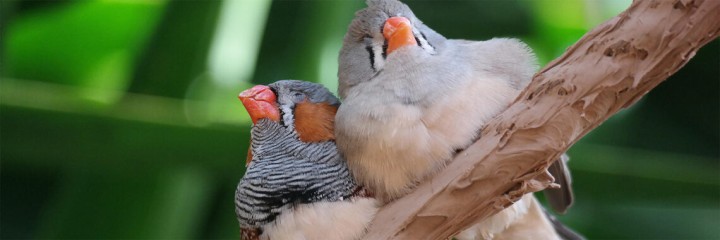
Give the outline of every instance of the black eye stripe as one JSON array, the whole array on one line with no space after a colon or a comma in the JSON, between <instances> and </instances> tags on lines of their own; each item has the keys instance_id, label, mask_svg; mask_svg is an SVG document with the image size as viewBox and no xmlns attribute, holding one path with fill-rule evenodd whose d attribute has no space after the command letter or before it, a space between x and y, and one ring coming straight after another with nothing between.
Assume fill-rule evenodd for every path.
<instances>
[{"instance_id":1,"label":"black eye stripe","mask_svg":"<svg viewBox=\"0 0 720 240\"><path fill-rule=\"evenodd\" d=\"M364 39L365 46L365 50L368 52L370 60L370 65L374 72L375 70L376 72L375 63L375 54L373 48L373 42L372 44L373 38L369 34L365 34L363 39Z\"/></svg>"},{"instance_id":2,"label":"black eye stripe","mask_svg":"<svg viewBox=\"0 0 720 240\"><path fill-rule=\"evenodd\" d=\"M388 42L389 41L385 40L382 47L382 55L383 59L386 59L387 55Z\"/></svg>"},{"instance_id":3,"label":"black eye stripe","mask_svg":"<svg viewBox=\"0 0 720 240\"><path fill-rule=\"evenodd\" d=\"M420 32L421 35L424 40L425 38L425 40L430 47L434 48L434 47L430 42L426 36L423 32Z\"/></svg>"},{"instance_id":4,"label":"black eye stripe","mask_svg":"<svg viewBox=\"0 0 720 240\"><path fill-rule=\"evenodd\" d=\"M370 65L374 72L375 70L376 72L375 66L374 57L374 52L372 48L372 45L367 45L365 49L366 49L369 55L370 61Z\"/></svg>"},{"instance_id":5,"label":"black eye stripe","mask_svg":"<svg viewBox=\"0 0 720 240\"><path fill-rule=\"evenodd\" d=\"M271 92L276 96L279 96L278 92L274 87L270 87Z\"/></svg>"}]
</instances>

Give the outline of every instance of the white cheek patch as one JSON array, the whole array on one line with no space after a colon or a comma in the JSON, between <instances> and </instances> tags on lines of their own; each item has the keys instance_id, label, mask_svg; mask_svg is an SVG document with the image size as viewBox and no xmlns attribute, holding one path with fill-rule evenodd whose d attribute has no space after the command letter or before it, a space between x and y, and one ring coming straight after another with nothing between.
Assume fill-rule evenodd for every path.
<instances>
[{"instance_id":1,"label":"white cheek patch","mask_svg":"<svg viewBox=\"0 0 720 240\"><path fill-rule=\"evenodd\" d=\"M294 118L293 113L292 115L293 109L289 106L285 105L281 105L280 107L283 115L283 121L287 128L291 131L295 130L294 129Z\"/></svg>"},{"instance_id":2,"label":"white cheek patch","mask_svg":"<svg viewBox=\"0 0 720 240\"><path fill-rule=\"evenodd\" d=\"M374 66L373 66L376 71L379 71L384 65L384 63L385 59L383 49L384 42L382 41L375 41L372 45L373 56L374 58L373 60Z\"/></svg>"}]
</instances>

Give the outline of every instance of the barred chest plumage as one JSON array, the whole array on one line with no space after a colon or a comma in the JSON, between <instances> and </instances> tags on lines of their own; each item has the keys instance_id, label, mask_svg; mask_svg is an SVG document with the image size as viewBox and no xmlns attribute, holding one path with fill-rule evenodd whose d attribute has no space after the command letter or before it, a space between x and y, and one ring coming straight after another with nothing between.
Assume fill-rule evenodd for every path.
<instances>
[{"instance_id":1,"label":"barred chest plumage","mask_svg":"<svg viewBox=\"0 0 720 240\"><path fill-rule=\"evenodd\" d=\"M299 204L304 204L323 201L341 201L350 197L356 189L357 185L351 176L346 164L341 158L333 142L307 143L300 141L296 135L279 124L262 118L252 130L252 148L253 158L244 177L238 185L235 199L237 215L242 228L257 228L274 220L281 211L295 207Z\"/></svg>"}]
</instances>

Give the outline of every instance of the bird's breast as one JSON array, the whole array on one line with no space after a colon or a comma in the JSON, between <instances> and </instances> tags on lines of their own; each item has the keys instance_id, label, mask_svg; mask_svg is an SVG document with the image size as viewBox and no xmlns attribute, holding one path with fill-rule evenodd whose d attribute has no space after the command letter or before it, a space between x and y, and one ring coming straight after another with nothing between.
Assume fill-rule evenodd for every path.
<instances>
[{"instance_id":1,"label":"bird's breast","mask_svg":"<svg viewBox=\"0 0 720 240\"><path fill-rule=\"evenodd\" d=\"M393 199L403 195L410 190L415 183L431 175L443 166L458 149L464 149L476 138L479 131L487 121L504 109L518 93L501 79L495 78L491 75L477 75L473 78L462 77L446 83L448 85L405 86L407 89L422 88L413 93L428 92L433 94L416 94L423 104L405 102L395 93L405 91L396 83L378 83L357 86L340 107L336 120L336 142L346 158L350 168L361 183L375 191L380 198Z\"/></svg>"}]
</instances>

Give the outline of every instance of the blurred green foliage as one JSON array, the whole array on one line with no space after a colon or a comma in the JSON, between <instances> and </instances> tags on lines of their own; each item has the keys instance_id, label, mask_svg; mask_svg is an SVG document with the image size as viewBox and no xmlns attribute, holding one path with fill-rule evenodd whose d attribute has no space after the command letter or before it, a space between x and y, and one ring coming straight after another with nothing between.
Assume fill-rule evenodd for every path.
<instances>
[{"instance_id":1,"label":"blurred green foliage","mask_svg":"<svg viewBox=\"0 0 720 240\"><path fill-rule=\"evenodd\" d=\"M88 89L86 95L108 101L111 93L124 91L133 70L132 64L146 42L147 36L151 33L164 5L159 2L130 3L126 2L99 2L87 1L28 10L27 15L17 16L8 27L4 40L4 57L6 64L4 68L8 75L18 78L45 81L45 82L66 84Z\"/></svg>"},{"instance_id":2,"label":"blurred green foliage","mask_svg":"<svg viewBox=\"0 0 720 240\"><path fill-rule=\"evenodd\" d=\"M336 87L337 53L353 12L363 7L362 1L133 1L0 1L1 72L0 89L0 158L3 167L0 176L0 238L239 238L232 202L235 185L242 175L250 122L235 94L253 84L273 82L280 79L300 79L321 82L334 91ZM716 40L704 48L680 71L633 106L610 119L570 149L577 203L561 220L591 238L698 239L720 239L720 225L719 100L720 43ZM600 1L588 0L526 0L522 1L409 1L410 8L428 25L449 38L482 39L511 36L522 38L534 48L543 64L556 57L590 28L614 16L630 4L625 0Z\"/></svg>"}]
</instances>

